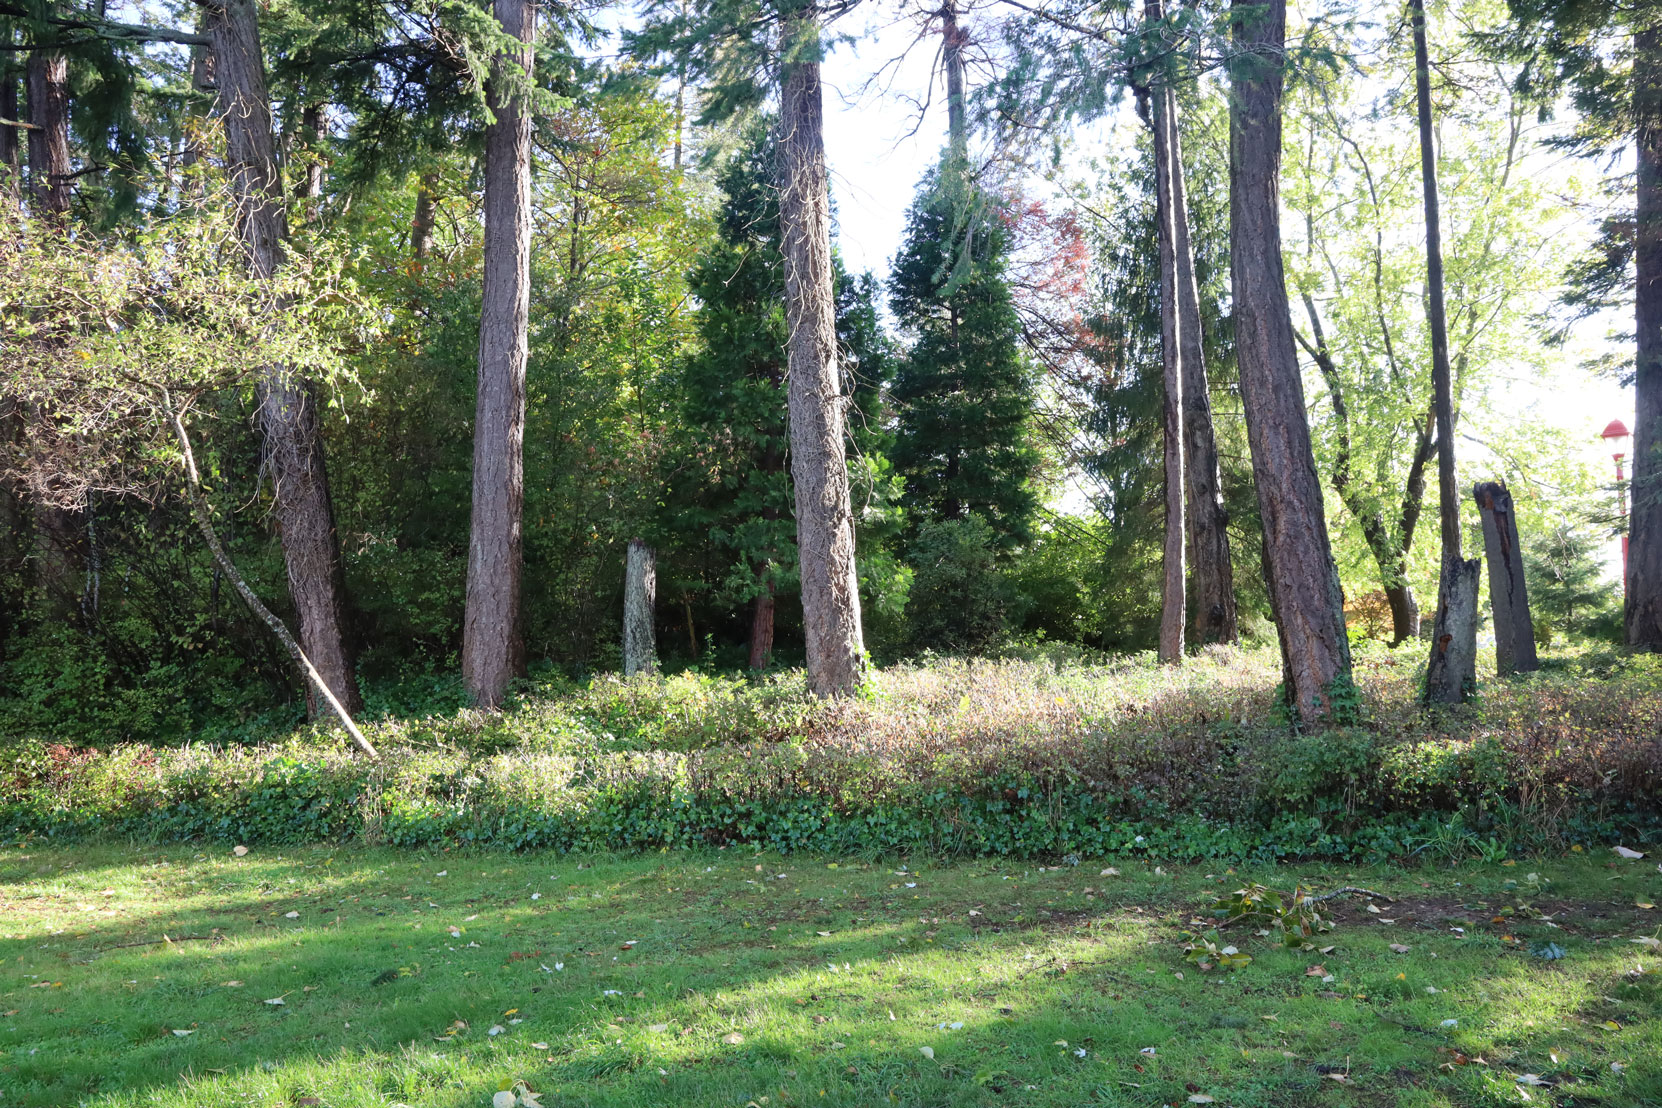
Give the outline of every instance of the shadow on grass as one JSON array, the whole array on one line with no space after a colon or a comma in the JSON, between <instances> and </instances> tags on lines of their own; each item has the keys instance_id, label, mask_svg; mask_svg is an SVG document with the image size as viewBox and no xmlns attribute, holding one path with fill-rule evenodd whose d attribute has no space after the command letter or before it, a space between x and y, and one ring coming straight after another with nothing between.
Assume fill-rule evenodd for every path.
<instances>
[{"instance_id":1,"label":"shadow on grass","mask_svg":"<svg viewBox=\"0 0 1662 1108\"><path fill-rule=\"evenodd\" d=\"M1076 899L1100 883L1083 872L1013 879L985 861L903 876L887 868L835 871L816 863L715 854L583 864L570 857L469 855L418 859L384 852L330 851L298 851L231 862L163 851L49 876L51 902L21 896L22 861L0 861L0 892L9 902L3 958L0 1081L10 1105L210 1105L247 1102L479 1107L503 1081L526 1080L553 1104L826 1104L830 1105L1167 1104L1204 1094L1237 1106L1413 1103L1489 1103L1493 1068L1449 1063L1449 1051L1542 1050L1544 1035L1507 1021L1517 1008L1545 1027L1595 1017L1625 981L1608 955L1591 981L1428 926L1410 937L1425 959L1391 953L1384 930L1341 930L1333 983L1305 975L1314 954L1278 951L1241 935L1258 960L1230 978L1206 977L1179 960L1175 935L1212 883L1134 875L1088 904ZM1655 1066L1634 1074L1611 1104L1642 1103L1657 1090ZM1622 1000L1647 1020L1659 1010L1655 988ZM1579 1073L1584 1103L1598 1102L1590 1053ZM1662 1047L1650 1027L1602 1034ZM160 933L220 938L160 943ZM101 916L137 899L131 916ZM1440 1026L1456 1010L1462 1030Z\"/></svg>"}]
</instances>

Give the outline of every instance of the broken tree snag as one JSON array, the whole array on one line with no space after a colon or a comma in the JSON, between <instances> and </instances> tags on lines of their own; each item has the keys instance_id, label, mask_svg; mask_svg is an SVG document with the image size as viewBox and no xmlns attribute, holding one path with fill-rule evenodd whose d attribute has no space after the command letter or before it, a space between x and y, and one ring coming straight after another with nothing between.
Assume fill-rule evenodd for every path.
<instances>
[{"instance_id":1,"label":"broken tree snag","mask_svg":"<svg viewBox=\"0 0 1662 1108\"><path fill-rule=\"evenodd\" d=\"M1446 559L1442 568L1433 642L1426 680L1425 700L1429 703L1461 704L1475 684L1476 626L1477 621L1480 563L1477 559L1467 560L1456 554Z\"/></svg>"},{"instance_id":2,"label":"broken tree snag","mask_svg":"<svg viewBox=\"0 0 1662 1108\"><path fill-rule=\"evenodd\" d=\"M623 651L625 677L631 677L638 673L655 671L657 667L655 644L655 597L656 591L655 552L643 539L630 539L627 550L624 599Z\"/></svg>"},{"instance_id":3,"label":"broken tree snag","mask_svg":"<svg viewBox=\"0 0 1662 1108\"><path fill-rule=\"evenodd\" d=\"M1496 644L1497 673L1502 676L1537 670L1538 662L1515 515L1510 493L1503 482L1485 482L1475 485L1474 494L1481 518L1489 579L1489 590Z\"/></svg>"}]
</instances>

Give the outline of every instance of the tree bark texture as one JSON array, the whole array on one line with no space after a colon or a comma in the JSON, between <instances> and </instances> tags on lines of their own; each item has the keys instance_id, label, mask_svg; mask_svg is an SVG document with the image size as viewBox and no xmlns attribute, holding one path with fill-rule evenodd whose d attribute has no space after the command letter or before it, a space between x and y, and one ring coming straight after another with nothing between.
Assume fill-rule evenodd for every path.
<instances>
[{"instance_id":1,"label":"tree bark texture","mask_svg":"<svg viewBox=\"0 0 1662 1108\"><path fill-rule=\"evenodd\" d=\"M1278 191L1285 22L1285 0L1262 3L1236 0L1235 56L1231 62L1231 268L1240 381L1269 571L1269 588L1281 646L1287 693L1299 719L1309 721L1329 716L1336 683L1350 680L1351 661L1343 614L1343 598L1327 532L1321 486L1314 462L1282 264Z\"/></svg>"},{"instance_id":2,"label":"tree bark texture","mask_svg":"<svg viewBox=\"0 0 1662 1108\"><path fill-rule=\"evenodd\" d=\"M320 435L317 400L313 389L282 366L271 366L257 384L259 422L290 593L298 617L301 649L346 712L360 712L362 702L355 675L355 662L346 632L346 588ZM206 7L204 25L210 41L238 225L252 274L259 279L271 278L283 261L287 225L275 156L274 141L256 11L252 0L223 0ZM308 709L314 716L323 709L308 683Z\"/></svg>"},{"instance_id":3,"label":"tree bark texture","mask_svg":"<svg viewBox=\"0 0 1662 1108\"><path fill-rule=\"evenodd\" d=\"M1463 701L1475 675L1445 663L1448 658L1475 659L1476 610L1474 599L1471 619L1466 621L1463 595L1452 590L1465 588L1465 576L1478 574L1477 563L1462 558L1459 512L1460 497L1456 486L1452 378L1448 345L1435 142L1430 95L1430 73L1423 0L1410 0L1415 48L1417 104L1427 262L1427 306L1431 337L1432 371L1438 466L1441 545L1438 616L1432 647L1433 660L1427 671L1427 699L1448 704Z\"/></svg>"},{"instance_id":4,"label":"tree bark texture","mask_svg":"<svg viewBox=\"0 0 1662 1108\"><path fill-rule=\"evenodd\" d=\"M532 66L535 11L530 0L494 0L493 12L504 30L525 45L498 58L488 101L495 118L486 131L484 264L474 445L471 528L467 577L462 660L464 682L480 706L499 707L510 680L524 673L524 649L520 621L522 548L523 468L530 272L530 115L524 94Z\"/></svg>"},{"instance_id":5,"label":"tree bark texture","mask_svg":"<svg viewBox=\"0 0 1662 1108\"><path fill-rule=\"evenodd\" d=\"M418 270L432 250L436 226L437 204L437 174L425 174L421 179L417 192L411 228L411 254Z\"/></svg>"},{"instance_id":6,"label":"tree bark texture","mask_svg":"<svg viewBox=\"0 0 1662 1108\"><path fill-rule=\"evenodd\" d=\"M1488 571L1491 609L1496 642L1497 673L1501 676L1534 671L1539 668L1520 545L1511 494L1502 482L1486 482L1475 485L1474 494L1481 518Z\"/></svg>"},{"instance_id":7,"label":"tree bark texture","mask_svg":"<svg viewBox=\"0 0 1662 1108\"><path fill-rule=\"evenodd\" d=\"M624 592L623 659L625 677L631 677L638 673L656 671L655 624L656 579L655 552L645 541L637 538L630 540L627 547Z\"/></svg>"},{"instance_id":8,"label":"tree bark texture","mask_svg":"<svg viewBox=\"0 0 1662 1108\"><path fill-rule=\"evenodd\" d=\"M763 575L760 591L753 601L748 663L750 670L763 670L771 663L773 650L775 625L776 601L773 584Z\"/></svg>"},{"instance_id":9,"label":"tree bark texture","mask_svg":"<svg viewBox=\"0 0 1662 1108\"><path fill-rule=\"evenodd\" d=\"M1463 702L1475 686L1475 631L1478 615L1480 564L1476 559L1468 560L1456 555L1443 559L1440 574L1438 608L1434 624L1434 633L1427 672L1425 697L1428 703L1456 704Z\"/></svg>"},{"instance_id":10,"label":"tree bark texture","mask_svg":"<svg viewBox=\"0 0 1662 1108\"><path fill-rule=\"evenodd\" d=\"M864 680L864 649L855 554L855 540L844 439L847 398L838 359L830 242L830 211L823 137L823 112L817 24L810 10L793 18L789 34L802 45L799 56L788 64L782 91L779 127L781 221L786 289L789 376L788 401L792 479L794 485L808 686L818 696L852 693Z\"/></svg>"},{"instance_id":11,"label":"tree bark texture","mask_svg":"<svg viewBox=\"0 0 1662 1108\"><path fill-rule=\"evenodd\" d=\"M1662 651L1662 27L1655 9L1640 4L1636 18L1652 23L1635 29L1633 71L1637 174L1636 215L1636 414L1633 437L1625 614L1627 641L1635 649Z\"/></svg>"},{"instance_id":12,"label":"tree bark texture","mask_svg":"<svg viewBox=\"0 0 1662 1108\"><path fill-rule=\"evenodd\" d=\"M283 623L259 599L225 551L213 526L211 514L203 496L190 439L182 415L174 406L170 397L165 392L162 397L164 412L171 423L181 449L186 478L186 492L192 514L215 562L250 609L271 630L298 665L315 694L322 699L347 731L356 746L373 759L379 754L363 735L352 718L352 713L334 694L330 685L317 669Z\"/></svg>"},{"instance_id":13,"label":"tree bark texture","mask_svg":"<svg viewBox=\"0 0 1662 1108\"><path fill-rule=\"evenodd\" d=\"M1170 132L1176 99L1165 79L1158 79L1148 93L1156 176L1163 399L1163 484L1164 518L1162 605L1157 657L1164 664L1180 664L1184 656L1187 592L1183 409L1183 375L1176 268ZM1146 20L1153 25L1163 17L1159 0L1149 0L1145 5Z\"/></svg>"},{"instance_id":14,"label":"tree bark texture","mask_svg":"<svg viewBox=\"0 0 1662 1108\"><path fill-rule=\"evenodd\" d=\"M1209 394L1209 379L1205 362L1200 300L1190 229L1178 107L1172 96L1168 132L1176 286L1179 349L1181 354L1182 420L1191 578L1195 603L1195 618L1192 633L1201 644L1238 642L1239 632L1227 514L1222 495L1221 471Z\"/></svg>"},{"instance_id":15,"label":"tree bark texture","mask_svg":"<svg viewBox=\"0 0 1662 1108\"><path fill-rule=\"evenodd\" d=\"M968 37L957 18L956 0L945 0L940 11L942 23L942 60L948 115L949 151L952 157L962 163L968 159L968 142L963 53Z\"/></svg>"},{"instance_id":16,"label":"tree bark texture","mask_svg":"<svg viewBox=\"0 0 1662 1108\"><path fill-rule=\"evenodd\" d=\"M32 199L38 215L61 226L67 218L71 205L73 179L70 155L68 65L66 56L59 52L37 50L30 53L27 65L28 103L31 128L28 132L28 144Z\"/></svg>"}]
</instances>

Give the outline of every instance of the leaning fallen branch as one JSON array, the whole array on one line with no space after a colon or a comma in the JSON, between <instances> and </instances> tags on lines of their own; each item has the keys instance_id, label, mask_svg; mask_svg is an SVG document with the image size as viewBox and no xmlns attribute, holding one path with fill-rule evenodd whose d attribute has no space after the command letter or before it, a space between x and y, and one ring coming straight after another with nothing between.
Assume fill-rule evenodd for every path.
<instances>
[{"instance_id":1,"label":"leaning fallen branch","mask_svg":"<svg viewBox=\"0 0 1662 1108\"><path fill-rule=\"evenodd\" d=\"M164 411L172 425L183 455L187 496L192 514L217 564L252 611L262 620L288 651L360 749L371 758L378 758L378 753L365 737L284 624L257 597L228 556L218 538L201 491L200 480L187 430L180 412L175 408L170 393L165 388L160 390Z\"/></svg>"}]
</instances>

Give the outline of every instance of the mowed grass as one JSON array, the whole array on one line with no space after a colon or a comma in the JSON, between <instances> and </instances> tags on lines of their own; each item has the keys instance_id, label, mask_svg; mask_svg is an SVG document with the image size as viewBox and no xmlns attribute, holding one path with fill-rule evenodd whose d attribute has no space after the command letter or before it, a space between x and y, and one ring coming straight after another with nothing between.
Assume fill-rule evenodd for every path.
<instances>
[{"instance_id":1,"label":"mowed grass","mask_svg":"<svg viewBox=\"0 0 1662 1108\"><path fill-rule=\"evenodd\" d=\"M231 852L111 847L0 850L0 1106L484 1106L500 1087L521 1080L548 1106L1183 1105L1300 1105L1662 1104L1662 958L1631 939L1658 933L1662 880L1654 862L1583 856L1414 870L1276 869L1236 874L1123 860L1044 868L1021 862L780 858L730 850L617 858L486 854L419 855L354 848ZM1336 903L1340 924L1310 952L1280 950L1242 926L1225 934L1255 959L1236 973L1203 972L1183 960L1180 935L1211 898L1246 881L1370 886L1395 901ZM1549 941L1567 952L1559 961L1534 956Z\"/></svg>"}]
</instances>

